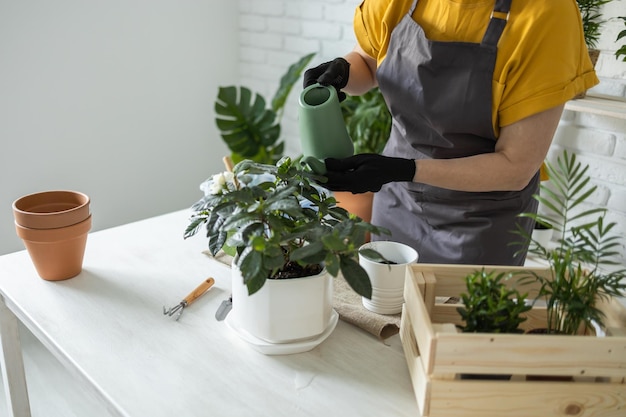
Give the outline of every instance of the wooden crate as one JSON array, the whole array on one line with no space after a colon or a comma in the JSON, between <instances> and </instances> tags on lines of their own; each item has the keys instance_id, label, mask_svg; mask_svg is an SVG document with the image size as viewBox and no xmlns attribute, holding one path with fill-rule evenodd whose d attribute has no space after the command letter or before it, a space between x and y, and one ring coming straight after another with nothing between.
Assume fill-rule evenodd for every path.
<instances>
[{"instance_id":1,"label":"wooden crate","mask_svg":"<svg viewBox=\"0 0 626 417\"><path fill-rule=\"evenodd\" d=\"M454 323L462 323L456 309L459 305L440 303L447 297L456 297L466 291L464 277L483 266L417 264L408 268L405 289L405 304L402 317L400 334L418 405L423 417L611 417L626 417L626 309L616 300L605 301L601 306L606 315L607 337L598 337L590 335L570 336L515 334L459 333ZM545 327L545 309L534 307L523 327ZM512 375L510 380L477 380L461 379L460 374L496 375L501 374ZM572 376L572 381L528 381L526 375L549 377ZM526 268L498 267L486 266L486 271L530 270ZM540 274L548 270L533 269Z\"/></svg>"}]
</instances>

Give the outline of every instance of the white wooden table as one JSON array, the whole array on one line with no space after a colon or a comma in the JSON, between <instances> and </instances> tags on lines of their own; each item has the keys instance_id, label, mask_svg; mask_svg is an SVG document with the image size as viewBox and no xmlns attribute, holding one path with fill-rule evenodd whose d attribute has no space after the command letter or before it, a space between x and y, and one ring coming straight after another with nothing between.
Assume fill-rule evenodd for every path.
<instances>
[{"instance_id":1,"label":"white wooden table","mask_svg":"<svg viewBox=\"0 0 626 417\"><path fill-rule=\"evenodd\" d=\"M316 416L419 416L399 336L394 336L384 343L362 330L341 321L328 339L310 352L284 356L264 356L245 343L223 322L215 321L214 314L219 305L230 293L230 270L200 253L207 247L203 235L186 240L182 238L189 213L185 210L90 234L82 274L66 281L48 282L39 278L26 251L0 256L0 296L1 364L10 416L26 417L30 415L18 330L19 319L77 379L96 395L112 416L146 417L195 416ZM179 322L162 314L162 307L175 305L209 275L217 281L211 290L186 309Z\"/></svg>"}]
</instances>

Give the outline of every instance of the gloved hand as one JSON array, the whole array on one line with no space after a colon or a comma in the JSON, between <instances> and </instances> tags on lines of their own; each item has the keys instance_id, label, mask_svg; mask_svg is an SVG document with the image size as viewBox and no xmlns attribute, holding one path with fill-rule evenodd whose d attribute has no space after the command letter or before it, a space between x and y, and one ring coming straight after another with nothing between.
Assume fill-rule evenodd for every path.
<instances>
[{"instance_id":1,"label":"gloved hand","mask_svg":"<svg viewBox=\"0 0 626 417\"><path fill-rule=\"evenodd\" d=\"M416 169L415 161L410 159L383 156L378 154L358 154L347 158L341 159L329 158L325 159L327 182L322 185L332 191L349 191L353 193L376 192L380 190L383 185L390 182L413 181Z\"/></svg>"},{"instance_id":2,"label":"gloved hand","mask_svg":"<svg viewBox=\"0 0 626 417\"><path fill-rule=\"evenodd\" d=\"M316 83L326 86L332 85L337 90L339 101L343 101L346 97L346 93L339 91L347 85L348 81L350 64L343 58L340 57L330 61L319 65L319 66L306 70L304 76L304 88Z\"/></svg>"}]
</instances>

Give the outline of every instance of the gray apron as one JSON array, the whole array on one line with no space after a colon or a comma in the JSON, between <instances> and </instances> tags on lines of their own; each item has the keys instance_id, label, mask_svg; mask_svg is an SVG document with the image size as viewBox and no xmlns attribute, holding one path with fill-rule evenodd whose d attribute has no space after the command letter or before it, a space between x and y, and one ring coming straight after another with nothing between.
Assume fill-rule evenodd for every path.
<instances>
[{"instance_id":1,"label":"gray apron","mask_svg":"<svg viewBox=\"0 0 626 417\"><path fill-rule=\"evenodd\" d=\"M422 29L411 17L417 4L415 0L410 10L392 32L387 55L377 71L377 79L393 118L391 136L383 152L384 155L417 159L447 159L494 152L496 139L492 123L492 82L498 42L506 24L506 20L492 16L481 43L429 41ZM418 251L419 262L488 265L523 265L528 247L512 243L522 241L521 237L513 233L519 225L530 235L533 227L533 220L517 217L521 212L537 212L537 201L531 196L538 192L539 177L538 172L523 191L462 192L416 183L399 182L387 184L374 197L372 223L390 229L392 236L373 236L373 240L392 240L408 244ZM493 11L509 13L511 0L497 0ZM491 175L489 166L477 167L485 175Z\"/></svg>"}]
</instances>

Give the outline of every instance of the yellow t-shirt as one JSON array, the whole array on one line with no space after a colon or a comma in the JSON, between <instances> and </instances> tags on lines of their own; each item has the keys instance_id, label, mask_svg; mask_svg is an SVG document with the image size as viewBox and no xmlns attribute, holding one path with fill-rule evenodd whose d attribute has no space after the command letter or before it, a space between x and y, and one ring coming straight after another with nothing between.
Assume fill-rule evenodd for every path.
<instances>
[{"instance_id":1,"label":"yellow t-shirt","mask_svg":"<svg viewBox=\"0 0 626 417\"><path fill-rule=\"evenodd\" d=\"M524 118L564 103L578 94L596 85L599 81L593 69L583 37L582 26L576 0L512 0L510 15L499 43L493 78L493 101L492 106L494 131L499 133L499 127L511 124ZM436 41L457 41L479 43L485 33L494 5L494 0L420 0L412 18L421 25L428 39ZM385 58L392 30L408 12L414 0L364 0L355 12L354 28L358 44L380 65Z\"/></svg>"}]
</instances>

